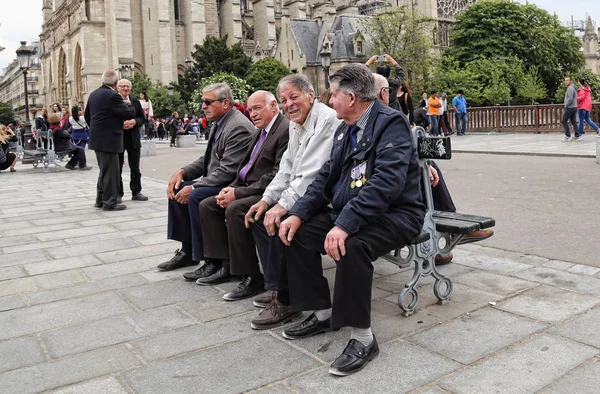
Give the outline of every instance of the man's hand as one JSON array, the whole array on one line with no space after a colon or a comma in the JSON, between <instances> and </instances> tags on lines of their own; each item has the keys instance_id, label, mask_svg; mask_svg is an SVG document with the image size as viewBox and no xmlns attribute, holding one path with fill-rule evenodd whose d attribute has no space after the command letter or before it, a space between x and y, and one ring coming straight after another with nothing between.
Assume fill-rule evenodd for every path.
<instances>
[{"instance_id":1,"label":"man's hand","mask_svg":"<svg viewBox=\"0 0 600 394\"><path fill-rule=\"evenodd\" d=\"M181 189L175 196L175 200L181 204L187 204L189 195L193 189L193 185L188 185Z\"/></svg>"},{"instance_id":2,"label":"man's hand","mask_svg":"<svg viewBox=\"0 0 600 394\"><path fill-rule=\"evenodd\" d=\"M244 220L245 218L245 227L250 229L250 224L257 222L268 208L268 204L264 201L261 200L252 206L250 208L246 214Z\"/></svg>"},{"instance_id":3,"label":"man's hand","mask_svg":"<svg viewBox=\"0 0 600 394\"><path fill-rule=\"evenodd\" d=\"M281 240L286 246L290 245L293 239L296 232L301 225L302 221L298 216L292 215L285 220L280 224L279 231L279 236Z\"/></svg>"},{"instance_id":4,"label":"man's hand","mask_svg":"<svg viewBox=\"0 0 600 394\"><path fill-rule=\"evenodd\" d=\"M369 60L364 64L368 66L375 62L378 56L376 55L375 55L370 58L369 59Z\"/></svg>"},{"instance_id":5,"label":"man's hand","mask_svg":"<svg viewBox=\"0 0 600 394\"><path fill-rule=\"evenodd\" d=\"M274 205L265 215L263 223L266 230L269 236L276 236L276 228L280 226L281 222L281 218L287 214L288 210L283 207L279 204Z\"/></svg>"},{"instance_id":6,"label":"man's hand","mask_svg":"<svg viewBox=\"0 0 600 394\"><path fill-rule=\"evenodd\" d=\"M439 181L439 175L435 168L434 167L430 165L428 168L429 168L429 177L431 186L433 187L437 186L437 185Z\"/></svg>"},{"instance_id":7,"label":"man's hand","mask_svg":"<svg viewBox=\"0 0 600 394\"><path fill-rule=\"evenodd\" d=\"M345 231L335 225L328 233L325 239L324 246L326 253L332 258L336 261L340 261L341 257L346 255L345 245L345 241L348 237L348 235Z\"/></svg>"},{"instance_id":8,"label":"man's hand","mask_svg":"<svg viewBox=\"0 0 600 394\"><path fill-rule=\"evenodd\" d=\"M129 129L133 128L136 124L136 121L133 119L128 120L124 121L124 129Z\"/></svg>"},{"instance_id":9,"label":"man's hand","mask_svg":"<svg viewBox=\"0 0 600 394\"><path fill-rule=\"evenodd\" d=\"M389 63L393 63L391 64L395 65L398 63L388 54L383 55L385 56L385 61Z\"/></svg>"},{"instance_id":10,"label":"man's hand","mask_svg":"<svg viewBox=\"0 0 600 394\"><path fill-rule=\"evenodd\" d=\"M128 99L123 99L123 102L128 105L131 105L131 101Z\"/></svg>"},{"instance_id":11,"label":"man's hand","mask_svg":"<svg viewBox=\"0 0 600 394\"><path fill-rule=\"evenodd\" d=\"M229 204L235 200L235 196L234 189L233 187L224 187L216 197L217 204L222 208L226 208Z\"/></svg>"},{"instance_id":12,"label":"man's hand","mask_svg":"<svg viewBox=\"0 0 600 394\"><path fill-rule=\"evenodd\" d=\"M168 199L175 199L175 190L178 189L183 181L183 178L185 173L183 169L180 169L174 173L169 182L166 191Z\"/></svg>"}]
</instances>

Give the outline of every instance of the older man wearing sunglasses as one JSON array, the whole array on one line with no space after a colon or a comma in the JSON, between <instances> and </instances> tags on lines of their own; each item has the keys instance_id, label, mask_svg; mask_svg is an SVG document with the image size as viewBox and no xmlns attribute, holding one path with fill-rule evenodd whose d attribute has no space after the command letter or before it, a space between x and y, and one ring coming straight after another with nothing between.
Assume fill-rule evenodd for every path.
<instances>
[{"instance_id":1,"label":"older man wearing sunglasses","mask_svg":"<svg viewBox=\"0 0 600 394\"><path fill-rule=\"evenodd\" d=\"M256 131L254 125L240 112L234 107L231 88L226 83L217 83L203 88L201 102L207 118L213 122L206 151L202 157L175 172L167 185L168 207L168 239L180 241L182 245L170 260L158 265L159 270L166 271L197 264L205 259L201 232L199 206L200 202L206 198L214 196L236 179L237 170ZM207 265L216 270L220 268L213 265Z\"/></svg>"}]
</instances>

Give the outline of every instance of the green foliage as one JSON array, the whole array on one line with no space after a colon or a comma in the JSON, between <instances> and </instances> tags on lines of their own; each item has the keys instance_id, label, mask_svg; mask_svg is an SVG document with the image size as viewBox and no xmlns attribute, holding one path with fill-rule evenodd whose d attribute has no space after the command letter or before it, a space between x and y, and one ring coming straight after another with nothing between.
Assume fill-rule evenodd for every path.
<instances>
[{"instance_id":1,"label":"green foliage","mask_svg":"<svg viewBox=\"0 0 600 394\"><path fill-rule=\"evenodd\" d=\"M182 94L182 98L186 103L197 99L191 96L196 90L201 79L209 77L216 73L223 72L235 75L240 78L244 78L252 62L251 58L245 54L241 42L236 43L230 47L227 44L227 36L221 37L207 36L202 45L195 44L193 53L191 53L192 63L186 70L183 76L179 78L180 93Z\"/></svg>"},{"instance_id":2,"label":"green foliage","mask_svg":"<svg viewBox=\"0 0 600 394\"><path fill-rule=\"evenodd\" d=\"M486 85L484 89L483 94L488 103L494 105L506 102L510 100L510 88L508 84L502 78L500 71L494 70L491 75L490 83Z\"/></svg>"},{"instance_id":3,"label":"green foliage","mask_svg":"<svg viewBox=\"0 0 600 394\"><path fill-rule=\"evenodd\" d=\"M170 116L173 111L184 113L189 111L181 97L181 93L175 89L173 96L169 96L167 87L158 82L153 83L146 74L135 74L131 81L132 83L131 97L139 98L139 92L143 90L146 92L151 101L155 118Z\"/></svg>"},{"instance_id":4,"label":"green foliage","mask_svg":"<svg viewBox=\"0 0 600 394\"><path fill-rule=\"evenodd\" d=\"M518 57L522 62L524 69L529 70L536 65L548 92L548 97L553 97L565 74L575 74L583 67L585 60L581 49L581 42L572 31L561 25L557 17L534 5L524 5L514 2L497 2L488 1L475 4L459 14L451 32L451 45L444 55L454 57L462 67L479 59L510 58ZM512 85L509 80L505 83Z\"/></svg>"},{"instance_id":5,"label":"green foliage","mask_svg":"<svg viewBox=\"0 0 600 394\"><path fill-rule=\"evenodd\" d=\"M432 71L432 66L437 60L433 50L432 36L426 33L432 30L432 20L424 17L411 8L401 6L379 14L373 18L365 20L364 25L367 33L373 38L375 54L389 54L403 67L407 81L414 91L424 90L430 86L430 78Z\"/></svg>"},{"instance_id":6,"label":"green foliage","mask_svg":"<svg viewBox=\"0 0 600 394\"><path fill-rule=\"evenodd\" d=\"M204 87L215 83L223 82L228 84L231 88L234 99L238 99L241 102L245 102L252 91L252 87L243 79L231 74L223 72L221 72L200 80L199 86L193 93L193 98L189 105L195 111L199 111L201 105L199 102Z\"/></svg>"},{"instance_id":7,"label":"green foliage","mask_svg":"<svg viewBox=\"0 0 600 394\"><path fill-rule=\"evenodd\" d=\"M264 58L252 64L245 79L255 90L263 90L275 93L278 81L285 76L291 73L289 69L284 64L277 60L272 58Z\"/></svg>"},{"instance_id":8,"label":"green foliage","mask_svg":"<svg viewBox=\"0 0 600 394\"><path fill-rule=\"evenodd\" d=\"M518 90L519 95L524 98L531 100L531 104L534 105L536 99L545 98L547 94L547 90L537 67L533 66L529 71L524 74Z\"/></svg>"},{"instance_id":9,"label":"green foliage","mask_svg":"<svg viewBox=\"0 0 600 394\"><path fill-rule=\"evenodd\" d=\"M14 113L12 108L9 104L4 102L0 102L0 124L9 125L7 124L14 123Z\"/></svg>"},{"instance_id":10,"label":"green foliage","mask_svg":"<svg viewBox=\"0 0 600 394\"><path fill-rule=\"evenodd\" d=\"M484 100L482 93L482 86L478 80L477 75L475 75L471 69L460 66L458 62L450 57L443 57L440 67L437 68L434 78L436 89L442 92L446 92L451 100L458 90L463 90L465 98L468 100L469 105L479 105L483 104Z\"/></svg>"},{"instance_id":11,"label":"green foliage","mask_svg":"<svg viewBox=\"0 0 600 394\"><path fill-rule=\"evenodd\" d=\"M596 75L589 69L585 69L581 71L581 72L571 76L573 83L579 88L579 78L584 78L590 87L593 102L594 101L600 101L600 77ZM553 100L557 103L563 103L566 91L566 87L563 82L557 91Z\"/></svg>"}]
</instances>

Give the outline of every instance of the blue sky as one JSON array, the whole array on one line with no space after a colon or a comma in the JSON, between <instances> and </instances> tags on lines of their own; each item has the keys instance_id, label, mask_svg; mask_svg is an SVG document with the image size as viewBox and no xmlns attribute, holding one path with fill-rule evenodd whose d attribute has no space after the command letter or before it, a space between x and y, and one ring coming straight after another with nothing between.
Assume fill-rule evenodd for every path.
<instances>
[{"instance_id":1,"label":"blue sky","mask_svg":"<svg viewBox=\"0 0 600 394\"><path fill-rule=\"evenodd\" d=\"M0 46L7 48L0 55L0 71L10 63L15 57L15 50L20 46L19 41L24 40L29 42L37 39L41 32L42 16L41 9L43 0L1 0L4 4L0 13ZM569 21L572 14L575 19L584 19L587 12L591 13L592 19L595 19L600 27L600 13L599 0L529 0L529 2L558 15L561 21ZM527 0L516 0L524 4ZM11 2L10 6L6 6L7 2Z\"/></svg>"}]
</instances>

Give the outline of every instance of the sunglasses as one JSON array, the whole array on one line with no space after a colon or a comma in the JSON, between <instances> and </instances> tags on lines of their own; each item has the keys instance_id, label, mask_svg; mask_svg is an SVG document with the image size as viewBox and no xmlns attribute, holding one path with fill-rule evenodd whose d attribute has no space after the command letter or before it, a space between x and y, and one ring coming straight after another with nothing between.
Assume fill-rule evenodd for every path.
<instances>
[{"instance_id":1,"label":"sunglasses","mask_svg":"<svg viewBox=\"0 0 600 394\"><path fill-rule=\"evenodd\" d=\"M213 103L218 101L220 102L224 100L225 99L218 99L214 100L204 99L206 100L201 100L201 104L202 103L207 106L209 106Z\"/></svg>"}]
</instances>

